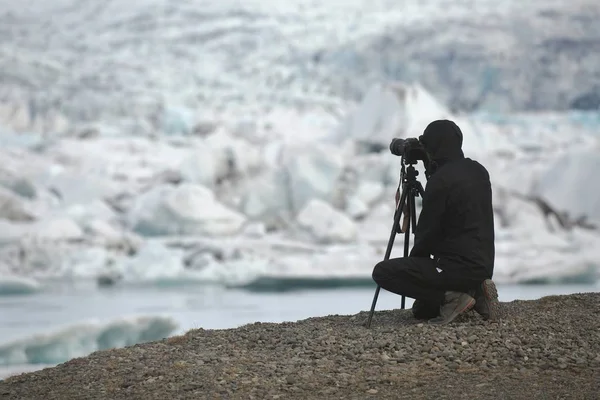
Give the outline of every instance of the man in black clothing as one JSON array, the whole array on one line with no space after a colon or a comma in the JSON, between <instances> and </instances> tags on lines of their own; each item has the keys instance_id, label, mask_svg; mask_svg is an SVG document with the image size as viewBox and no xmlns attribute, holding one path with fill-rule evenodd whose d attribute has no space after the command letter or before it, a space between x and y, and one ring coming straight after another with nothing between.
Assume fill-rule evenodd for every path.
<instances>
[{"instance_id":1,"label":"man in black clothing","mask_svg":"<svg viewBox=\"0 0 600 400\"><path fill-rule=\"evenodd\" d=\"M419 139L431 159L426 167L428 179L422 203L422 209L415 232L414 246L408 257L391 259L377 264L373 272L373 279L385 290L415 299L413 313L417 319L430 319L429 323L442 324L451 322L460 314L473 308L486 319L495 320L499 319L499 306L496 288L492 280L495 253L491 182L488 172L481 164L464 156L462 149L463 134L454 121L438 120L429 124Z\"/></svg>"}]
</instances>

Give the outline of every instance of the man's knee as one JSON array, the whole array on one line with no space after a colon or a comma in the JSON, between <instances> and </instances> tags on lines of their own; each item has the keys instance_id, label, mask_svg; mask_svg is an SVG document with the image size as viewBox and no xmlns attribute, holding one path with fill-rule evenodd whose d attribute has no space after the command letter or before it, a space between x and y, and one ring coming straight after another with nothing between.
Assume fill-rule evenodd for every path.
<instances>
[{"instance_id":1,"label":"man's knee","mask_svg":"<svg viewBox=\"0 0 600 400\"><path fill-rule=\"evenodd\" d=\"M385 280L387 276L387 272L386 261L382 261L378 263L377 263L374 268L372 274L372 278L375 282L381 286L381 282Z\"/></svg>"},{"instance_id":2,"label":"man's knee","mask_svg":"<svg viewBox=\"0 0 600 400\"><path fill-rule=\"evenodd\" d=\"M381 261L377 263L373 270L372 277L375 282L382 286L382 282L385 282L392 278L396 278L402 275L403 271L402 264L403 264L402 259L392 259L388 260Z\"/></svg>"}]
</instances>

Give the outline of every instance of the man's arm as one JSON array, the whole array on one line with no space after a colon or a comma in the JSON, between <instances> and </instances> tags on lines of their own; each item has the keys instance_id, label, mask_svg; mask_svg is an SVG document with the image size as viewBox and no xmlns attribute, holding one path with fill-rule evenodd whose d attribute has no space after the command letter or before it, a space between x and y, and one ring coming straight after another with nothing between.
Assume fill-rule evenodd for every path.
<instances>
[{"instance_id":1,"label":"man's arm","mask_svg":"<svg viewBox=\"0 0 600 400\"><path fill-rule=\"evenodd\" d=\"M423 197L422 210L420 214L415 232L415 243L409 256L418 257L430 257L433 248L435 244L440 238L442 230L441 225L441 218L446 208L447 192L438 186L430 182L427 186Z\"/></svg>"}]
</instances>

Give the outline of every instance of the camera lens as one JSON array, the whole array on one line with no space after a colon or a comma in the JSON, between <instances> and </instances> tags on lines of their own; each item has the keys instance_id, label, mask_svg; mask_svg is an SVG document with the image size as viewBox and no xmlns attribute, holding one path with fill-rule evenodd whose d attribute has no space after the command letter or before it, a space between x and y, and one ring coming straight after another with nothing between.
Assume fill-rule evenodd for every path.
<instances>
[{"instance_id":1,"label":"camera lens","mask_svg":"<svg viewBox=\"0 0 600 400\"><path fill-rule=\"evenodd\" d=\"M400 156L402 155L404 150L405 140L401 138L393 138L391 142L389 147L390 151L393 155Z\"/></svg>"}]
</instances>

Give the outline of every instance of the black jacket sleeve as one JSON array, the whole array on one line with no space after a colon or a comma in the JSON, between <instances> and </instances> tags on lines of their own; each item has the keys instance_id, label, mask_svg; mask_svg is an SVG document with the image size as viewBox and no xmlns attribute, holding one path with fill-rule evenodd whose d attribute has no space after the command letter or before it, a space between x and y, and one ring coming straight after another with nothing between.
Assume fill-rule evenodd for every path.
<instances>
[{"instance_id":1,"label":"black jacket sleeve","mask_svg":"<svg viewBox=\"0 0 600 400\"><path fill-rule=\"evenodd\" d=\"M442 231L441 224L441 218L446 208L447 193L440 181L429 181L423 197L422 210L420 214L415 233L415 243L409 256L420 257L430 257L433 248L436 242L440 239Z\"/></svg>"}]
</instances>

